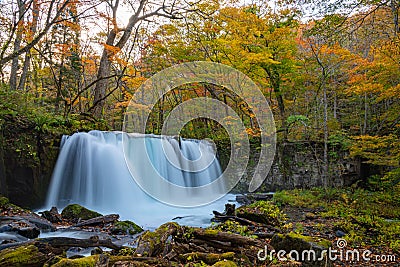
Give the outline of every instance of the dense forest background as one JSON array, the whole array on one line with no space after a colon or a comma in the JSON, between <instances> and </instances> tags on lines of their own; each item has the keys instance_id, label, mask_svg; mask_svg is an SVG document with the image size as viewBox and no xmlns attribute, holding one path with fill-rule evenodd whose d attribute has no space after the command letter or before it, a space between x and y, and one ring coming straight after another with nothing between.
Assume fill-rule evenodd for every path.
<instances>
[{"instance_id":1,"label":"dense forest background","mask_svg":"<svg viewBox=\"0 0 400 267\"><path fill-rule=\"evenodd\" d=\"M324 176L334 175L337 171L328 163L344 155L338 151L347 151L347 157L372 165L375 175L369 177L367 186L371 189L388 189L399 183L400 177L400 53L399 16L400 0L301 1L283 0L270 1L262 0L246 1L200 0L196 1L178 0L151 1L147 0L1 0L0 5L0 118L2 148L0 156L11 151L32 165L43 165L50 153L46 148L47 136L93 129L121 130L124 113L134 92L145 80L164 68L187 61L208 61L226 64L240 70L256 82L268 100L275 117L279 143L317 143L321 145L321 162ZM249 137L256 145L259 132L257 121L248 104L227 89L208 84L191 84L172 91L158 102L148 123L148 132L160 134L163 122L173 108L191 98L207 96L220 100L232 107L241 117L247 128ZM205 119L196 119L187 124L181 132L182 136L200 138L209 137L222 143L229 138L218 123ZM20 135L21 132L29 132L29 136Z\"/></svg>"}]
</instances>

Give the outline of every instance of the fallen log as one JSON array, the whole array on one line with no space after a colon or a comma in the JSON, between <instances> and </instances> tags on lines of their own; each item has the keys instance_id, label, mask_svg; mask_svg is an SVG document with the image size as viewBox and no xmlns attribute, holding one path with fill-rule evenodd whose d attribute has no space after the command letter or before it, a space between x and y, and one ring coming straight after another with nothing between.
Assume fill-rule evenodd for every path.
<instances>
[{"instance_id":1,"label":"fallen log","mask_svg":"<svg viewBox=\"0 0 400 267\"><path fill-rule=\"evenodd\" d=\"M195 238L206 240L222 242L230 242L231 246L247 246L251 245L259 247L264 247L264 244L259 240L253 238L242 236L238 234L223 232L217 231L219 230L214 230L198 228L193 228L193 234Z\"/></svg>"},{"instance_id":2,"label":"fallen log","mask_svg":"<svg viewBox=\"0 0 400 267\"><path fill-rule=\"evenodd\" d=\"M228 220L232 220L237 222L243 225L248 225L253 226L259 228L264 228L269 230L272 232L276 233L280 233L282 232L281 229L278 228L270 225L259 223L243 218L236 216L216 215L215 216L215 221L222 222L224 222Z\"/></svg>"},{"instance_id":3,"label":"fallen log","mask_svg":"<svg viewBox=\"0 0 400 267\"><path fill-rule=\"evenodd\" d=\"M119 219L119 215L117 214L113 214L109 215L101 216L95 218L89 219L78 223L73 226L73 227L90 226L102 224L112 223L118 220Z\"/></svg>"},{"instance_id":4,"label":"fallen log","mask_svg":"<svg viewBox=\"0 0 400 267\"><path fill-rule=\"evenodd\" d=\"M84 248L93 247L104 247L112 249L119 249L122 247L113 243L112 243L111 239L106 239L102 240L97 236L93 236L88 239L78 239L66 237L60 237L40 238L33 241L37 243L42 243L50 245L52 247L59 248L80 247Z\"/></svg>"},{"instance_id":5,"label":"fallen log","mask_svg":"<svg viewBox=\"0 0 400 267\"><path fill-rule=\"evenodd\" d=\"M93 236L88 239L78 239L66 237L58 237L40 238L32 240L25 242L19 242L1 245L0 246L0 251L6 248L15 247L32 244L36 246L40 246L41 245L46 244L54 248L60 248L65 250L71 247L80 247L84 248L93 247L104 247L117 250L122 247L113 243L112 243L111 239L106 239L102 240L97 236Z\"/></svg>"}]
</instances>

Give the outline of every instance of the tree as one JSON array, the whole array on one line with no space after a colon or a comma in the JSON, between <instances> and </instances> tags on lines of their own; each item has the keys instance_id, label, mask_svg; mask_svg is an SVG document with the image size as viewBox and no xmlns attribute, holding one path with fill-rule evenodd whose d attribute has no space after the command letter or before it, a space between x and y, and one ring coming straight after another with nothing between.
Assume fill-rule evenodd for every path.
<instances>
[{"instance_id":1,"label":"tree","mask_svg":"<svg viewBox=\"0 0 400 267\"><path fill-rule=\"evenodd\" d=\"M98 82L96 83L94 91L93 110L96 117L101 117L102 111L104 107L107 96L108 78L111 72L111 67L113 59L124 47L133 33L139 29L139 24L152 18L157 18L162 17L170 19L181 19L184 13L191 11L190 6L184 6L176 0L170 1L164 1L160 4L156 4L146 0L142 0L129 2L134 11L125 27L122 28L117 25L117 11L120 4L119 0L106 1L112 12L112 14L109 20L110 29L107 35L103 50L97 75Z\"/></svg>"}]
</instances>

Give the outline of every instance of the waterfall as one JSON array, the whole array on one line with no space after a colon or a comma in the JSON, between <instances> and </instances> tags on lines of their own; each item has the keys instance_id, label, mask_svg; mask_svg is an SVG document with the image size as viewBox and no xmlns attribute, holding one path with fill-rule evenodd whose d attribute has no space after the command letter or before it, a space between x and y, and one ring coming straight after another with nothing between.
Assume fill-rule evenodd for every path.
<instances>
[{"instance_id":1,"label":"waterfall","mask_svg":"<svg viewBox=\"0 0 400 267\"><path fill-rule=\"evenodd\" d=\"M181 187L186 190L187 194L183 196L190 204L190 199L208 197L214 193L222 197L224 190L223 182L219 182L221 174L221 168L215 156L215 151L211 143L197 140L151 135L128 134L120 132L112 132L92 131L88 133L76 133L70 136L62 136L59 156L53 174L48 193L46 204L46 208L54 206L62 208L69 204L76 203L104 213L118 213L124 218L133 219L144 225L152 225L158 222L156 216L161 220L169 220L176 216L183 216L204 213L206 208L209 214L211 207L186 209L170 206L159 202L144 192L132 177L130 170L134 169L134 175L142 176L143 182L165 197L169 197L169 189L154 182L153 176L159 175L165 179L168 185ZM215 191L194 195L191 189L200 187L216 181ZM156 221L152 224L153 216Z\"/></svg>"}]
</instances>

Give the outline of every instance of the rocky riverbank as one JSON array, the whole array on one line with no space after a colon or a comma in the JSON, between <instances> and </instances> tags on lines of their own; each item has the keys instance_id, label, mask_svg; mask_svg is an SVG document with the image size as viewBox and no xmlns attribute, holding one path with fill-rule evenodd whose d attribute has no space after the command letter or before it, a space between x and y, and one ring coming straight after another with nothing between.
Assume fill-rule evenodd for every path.
<instances>
[{"instance_id":1,"label":"rocky riverbank","mask_svg":"<svg viewBox=\"0 0 400 267\"><path fill-rule=\"evenodd\" d=\"M0 237L0 266L398 266L399 252L398 241L400 233L398 220L400 212L397 198L379 197L376 193L359 190L351 193L345 190L336 190L315 189L307 191L298 190L281 192L274 195L238 197L247 204L237 208L231 204L227 204L225 211L214 211L215 218L208 228L182 226L174 222L165 223L153 231L144 230L133 222L120 220L117 214L103 215L77 205L69 205L59 213L55 208L38 215L9 203L6 198L1 198ZM79 237L64 233L80 233ZM368 221L369 216L375 220Z\"/></svg>"}]
</instances>

